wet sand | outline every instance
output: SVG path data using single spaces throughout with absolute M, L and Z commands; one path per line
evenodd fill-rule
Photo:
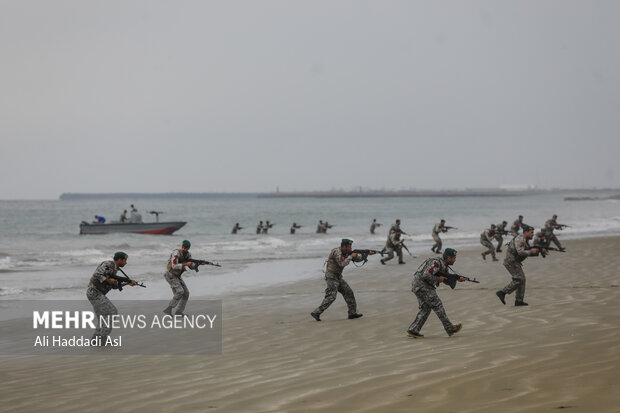
M 454 269 L 479 279 L 481 284 L 459 283 L 455 291 L 442 285 L 438 290 L 451 321 L 464 323 L 463 331 L 449 338 L 433 313 L 422 330 L 425 339 L 409 339 L 404 332 L 417 313 L 417 302 L 410 290 L 411 276 L 426 255 L 402 265 L 391 262 L 382 267 L 375 256 L 364 268 L 346 267 L 344 276 L 355 292 L 362 319 L 348 320 L 342 296 L 323 314 L 320 324 L 308 315 L 321 301 L 325 286 L 322 277 L 223 298 L 223 351 L 219 356 L 114 356 L 114 349 L 100 356 L 54 356 L 0 357 L 0 396 L 2 411 L 93 412 L 103 411 L 340 412 L 538 412 L 553 411 L 586 412 L 617 412 L 620 405 L 620 331 L 620 237 L 565 241 L 568 253 L 552 253 L 546 259 L 531 257 L 524 262 L 527 284 L 526 297 L 529 307 L 513 307 L 514 295 L 507 297 L 507 305 L 502 305 L 494 294 L 511 279 L 501 262 L 480 259 L 481 247 L 460 251 Z

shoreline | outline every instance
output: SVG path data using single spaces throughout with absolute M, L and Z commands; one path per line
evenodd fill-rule
M 321 276 L 223 297 L 222 352 L 215 356 L 115 356 L 113 351 L 97 356 L 54 356 L 0 357 L 4 374 L 0 382 L 6 411 L 121 411 L 209 410 L 227 412 L 328 411 L 407 412 L 413 409 L 428 412 L 536 412 L 564 408 L 577 412 L 616 412 L 620 397 L 615 390 L 620 362 L 619 343 L 620 281 L 617 273 L 608 269 L 620 267 L 620 258 L 614 253 L 620 246 L 620 236 L 566 241 L 567 253 L 550 254 L 546 259 L 532 257 L 523 262 L 527 280 L 526 297 L 529 307 L 512 307 L 513 295 L 504 307 L 493 293 L 509 282 L 509 275 L 500 262 L 481 261 L 481 248 L 461 248 L 454 269 L 468 276 L 475 276 L 482 284 L 460 283 L 454 291 L 443 285 L 437 290 L 452 323 L 463 322 L 463 331 L 449 338 L 433 313 L 422 330 L 425 339 L 406 338 L 405 331 L 417 312 L 416 300 L 410 289 L 411 276 L 422 260 L 406 259 L 407 265 L 380 265 L 377 259 L 360 268 L 347 267 L 343 275 L 354 291 L 362 318 L 348 321 L 342 296 L 322 315 L 322 322 L 316 322 L 308 314 L 322 301 L 325 284 Z M 90 396 L 105 382 L 123 382 L 133 390 L 93 407 Z

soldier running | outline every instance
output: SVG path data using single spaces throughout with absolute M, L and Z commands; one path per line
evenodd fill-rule
M 395 251 L 399 259 L 398 264 L 406 264 L 403 260 L 402 245 L 403 241 L 400 236 L 404 233 L 400 229 L 389 233 L 384 249 L 387 253 L 387 257 L 380 260 L 381 264 L 385 265 L 386 262 L 394 258 L 394 253 Z
M 96 339 L 100 346 L 105 344 L 112 329 L 112 324 L 108 318 L 108 323 L 102 322 L 102 318 L 106 318 L 118 314 L 117 308 L 114 305 L 105 295 L 112 289 L 119 289 L 126 285 L 136 286 L 136 282 L 132 280 L 130 283 L 121 282 L 112 277 L 117 275 L 118 270 L 127 264 L 128 255 L 121 251 L 119 251 L 114 254 L 113 260 L 103 261 L 97 268 L 91 277 L 87 289 L 86 295 L 93 307 L 95 315 L 97 319 L 97 327 L 93 335 L 92 339 Z
M 447 232 L 448 230 L 445 226 L 445 219 L 441 219 L 440 223 L 436 224 L 433 228 L 432 233 L 432 237 L 435 242 L 435 243 L 431 249 L 431 251 L 435 252 L 436 253 L 441 253 L 442 244 L 442 240 L 439 236 L 440 232 L 443 233 Z
M 486 260 L 486 255 L 491 254 L 493 261 L 498 261 L 495 254 L 495 248 L 491 241 L 494 237 L 496 227 L 494 223 L 490 227 L 481 233 L 480 238 L 480 243 L 488 249 L 481 254 L 483 259 Z
M 420 266 L 414 275 L 412 282 L 412 291 L 417 297 L 420 309 L 415 319 L 407 331 L 407 335 L 414 338 L 421 338 L 425 337 L 419 333 L 433 309 L 442 323 L 447 335 L 452 336 L 463 328 L 461 323 L 454 325 L 451 323 L 447 316 L 441 300 L 438 296 L 435 286 L 447 279 L 440 274 L 448 274 L 448 266 L 455 263 L 457 251 L 451 248 L 446 248 L 441 258 L 429 258 Z M 465 280 L 463 277 L 459 277 L 457 281 L 461 282 Z
M 554 214 L 552 218 L 546 221 L 545 226 L 546 231 L 549 242 L 553 242 L 560 250 L 564 250 L 559 241 L 553 232 L 556 229 L 561 230 L 566 226 L 557 223 L 557 215 Z
M 183 240 L 180 248 L 173 250 L 167 264 L 167 270 L 164 274 L 164 277 L 169 284 L 173 292 L 173 296 L 168 306 L 163 312 L 168 315 L 172 315 L 172 310 L 176 308 L 175 316 L 185 316 L 184 312 L 189 296 L 189 290 L 182 277 L 182 273 L 187 270 L 195 270 L 197 265 L 187 260 L 192 259 L 189 250 L 192 244 L 187 240 Z
M 352 240 L 345 238 L 342 239 L 340 248 L 334 248 L 330 253 L 328 257 L 325 275 L 325 279 L 327 286 L 324 299 L 320 306 L 315 309 L 310 315 L 317 321 L 321 321 L 320 316 L 335 300 L 339 291 L 347 303 L 348 309 L 348 318 L 352 320 L 363 316 L 357 312 L 356 301 L 353 291 L 342 276 L 343 269 L 352 261 L 358 262 L 363 260 L 362 256 L 356 253 L 351 253 L 352 244 Z M 368 255 L 374 255 L 375 251 L 371 251 Z
M 518 235 L 520 229 L 523 224 L 523 216 L 521 215 L 519 215 L 517 220 L 514 221 L 511 227 L 511 232 L 512 232 L 514 236 Z
M 498 224 L 496 227 L 496 232 L 495 237 L 498 243 L 497 247 L 496 248 L 496 252 L 502 252 L 503 238 L 504 235 L 509 235 L 505 228 L 506 228 L 507 224 L 507 221 L 502 221 L 502 223 Z
M 528 304 L 524 300 L 526 281 L 522 266 L 522 262 L 529 256 L 537 256 L 540 252 L 545 253 L 544 248 L 531 248 L 528 241 L 533 237 L 533 228 L 525 224 L 522 224 L 523 234 L 519 235 L 512 239 L 508 245 L 506 256 L 503 264 L 512 277 L 511 282 L 502 289 L 495 293 L 505 306 L 505 296 L 516 291 L 515 302 L 515 306 L 527 306 Z

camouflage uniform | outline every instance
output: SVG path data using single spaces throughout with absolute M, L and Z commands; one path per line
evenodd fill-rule
M 497 224 L 496 229 L 496 234 L 495 236 L 498 242 L 498 244 L 496 248 L 496 252 L 501 252 L 501 248 L 503 244 L 503 239 L 504 241 L 503 235 L 500 233 L 507 231 L 505 230 L 506 224 L 502 223 Z
M 440 254 L 442 246 L 442 241 L 438 234 L 441 232 L 447 232 L 447 228 L 446 230 L 440 222 L 433 227 L 432 233 L 432 237 L 435 242 L 435 243 L 431 249 L 431 250 L 436 252 Z
M 511 227 L 511 231 L 515 236 L 518 235 L 519 231 L 521 227 L 522 223 L 519 219 L 518 219 L 514 221 Z
M 450 335 L 454 330 L 454 326 L 448 318 L 442 303 L 436 292 L 435 286 L 439 281 L 438 273 L 447 273 L 449 269 L 442 258 L 429 258 L 420 266 L 414 275 L 412 282 L 412 291 L 416 296 L 418 300 L 420 310 L 415 319 L 408 329 L 409 332 L 419 334 L 429 315 L 432 309 L 435 312 L 442 323 L 446 332 Z
M 371 234 L 375 234 L 375 229 L 381 225 L 382 224 L 377 223 L 376 220 L 373 220 L 370 227 L 370 232 Z
M 167 264 L 167 270 L 164 274 L 164 277 L 171 287 L 173 293 L 173 297 L 169 303 L 169 308 L 173 310 L 176 306 L 176 314 L 182 314 L 189 298 L 189 290 L 181 276 L 186 269 L 195 269 L 195 264 L 191 264 L 188 268 L 178 261 L 191 259 L 191 255 L 188 251 L 185 255 L 181 248 L 173 250 Z
M 501 290 L 504 294 L 509 294 L 516 290 L 516 294 L 515 298 L 516 302 L 522 302 L 525 294 L 526 279 L 521 264 L 527 257 L 531 255 L 530 245 L 522 234 L 515 237 L 508 245 L 506 256 L 503 264 L 508 271 L 512 276 L 512 281 Z
M 399 263 L 403 263 L 403 256 L 401 242 L 400 240 L 401 234 L 399 229 L 397 232 L 390 232 L 384 248 L 387 253 L 387 257 L 380 260 L 384 263 L 394 258 L 394 251 L 398 255 Z
M 119 313 L 113 303 L 105 295 L 114 287 L 104 280 L 116 275 L 118 270 L 114 261 L 110 260 L 101 263 L 97 268 L 91 277 L 87 289 L 86 295 L 93 307 L 96 318 L 98 324 L 93 337 L 100 336 L 103 344 L 113 328 L 111 324 L 108 326 L 101 322 L 101 317 L 108 317 Z
M 494 232 L 491 228 L 487 229 L 482 233 L 481 234 L 480 239 L 480 243 L 484 246 L 488 248 L 488 250 L 482 253 L 483 258 L 487 257 L 486 256 L 486 255 L 491 254 L 493 259 L 495 260 L 496 258 L 495 252 L 495 248 L 491 242 L 491 241 L 494 236 Z
M 533 246 L 538 247 L 548 247 L 550 242 L 549 241 L 546 232 L 540 231 L 539 232 L 535 234 L 532 244 Z
M 324 233 L 324 225 L 322 220 L 321 219 L 317 225 L 316 233 Z
M 339 291 L 341 293 L 348 307 L 348 314 L 353 315 L 357 313 L 356 302 L 353 291 L 348 284 L 342 277 L 343 269 L 352 261 L 363 261 L 362 257 L 358 255 L 354 260 L 350 255 L 344 256 L 340 248 L 335 248 L 331 251 L 327 261 L 327 266 L 325 275 L 325 279 L 327 286 L 324 299 L 320 306 L 313 311 L 314 314 L 321 315 L 335 300 Z
M 559 241 L 553 232 L 555 230 L 554 229 L 558 228 L 558 224 L 552 219 L 548 219 L 550 220 L 546 221 L 545 226 L 546 231 L 548 240 L 548 244 L 549 246 L 552 241 L 557 247 L 557 248 L 562 249 L 562 247 Z

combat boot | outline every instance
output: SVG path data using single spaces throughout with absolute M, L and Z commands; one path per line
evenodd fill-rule
M 359 318 L 363 316 L 363 314 L 357 313 L 353 314 L 349 314 L 348 316 L 348 319 L 354 319 Z
M 168 307 L 164 310 L 162 311 L 167 315 L 172 316 L 172 307 L 168 306 L 170 307 Z
M 458 332 L 462 329 L 462 324 L 460 323 L 456 325 L 455 324 L 452 330 L 452 331 L 447 335 L 452 336 Z
M 424 335 L 408 330 L 407 329 L 407 334 L 409 337 L 418 338 L 424 338 Z
M 386 265 L 384 260 L 382 258 L 380 261 L 382 265 Z
M 499 290 L 501 291 L 497 291 L 496 294 L 500 300 L 504 305 L 506 304 L 505 301 L 505 295 L 506 295 L 503 291 Z
M 515 306 L 528 306 L 529 304 L 523 301 L 515 301 Z
M 321 321 L 320 316 L 319 314 L 312 312 L 309 314 L 317 321 Z

